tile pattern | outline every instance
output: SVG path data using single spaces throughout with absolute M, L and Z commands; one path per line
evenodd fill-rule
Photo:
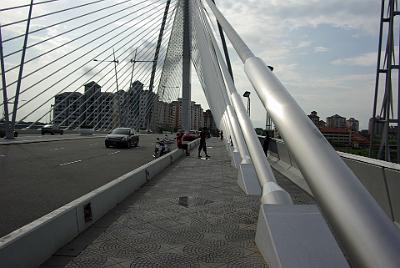
M 259 197 L 245 195 L 237 185 L 237 171 L 232 167 L 224 146 L 219 140 L 210 139 L 209 146 L 210 159 L 201 159 L 191 156 L 177 163 L 128 198 L 89 229 L 49 259 L 42 267 L 65 267 L 69 268 L 86 267 L 223 267 L 267 267 L 254 242 L 259 206 Z M 303 203 L 312 202 L 311 198 L 298 192 L 299 200 Z M 290 187 L 297 191 L 290 182 L 278 177 L 285 187 Z

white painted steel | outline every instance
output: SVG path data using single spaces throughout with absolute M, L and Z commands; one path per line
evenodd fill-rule
M 211 34 L 203 39 L 209 42 L 209 47 L 213 47 L 214 54 L 209 58 L 214 57 L 216 61 L 218 59 L 221 70 L 226 83 L 229 95 L 225 92 L 225 94 L 232 104 L 237 116 L 239 125 L 248 149 L 249 154 L 256 171 L 259 182 L 263 190 L 263 192 L 261 200 L 263 204 L 293 204 L 290 195 L 277 184 L 271 168 L 268 162 L 254 129 L 249 117 L 239 96 L 229 73 L 226 65 L 219 50 L 214 36 Z M 204 26 L 206 27 L 206 31 L 210 33 L 211 29 L 207 21 L 204 20 Z M 205 20 L 203 9 L 200 8 L 199 11 Z
M 273 119 L 275 124 L 279 127 L 281 134 L 325 215 L 329 220 L 336 233 L 345 244 L 354 264 L 367 267 L 398 267 L 400 263 L 400 233 L 373 198 L 362 185 L 354 174 L 342 160 L 315 126 L 308 118 L 279 81 L 261 60 L 253 57 L 245 61 L 245 71 L 256 90 L 261 100 Z M 373 252 L 377 254 L 370 254 L 365 252 Z
M 282 135 L 314 194 L 323 212 L 345 247 L 353 265 L 363 267 L 400 267 L 400 234 L 398 230 L 353 173 L 340 158 L 316 127 L 307 117 L 295 101 L 280 82 L 269 69 L 261 59 L 255 57 L 229 23 L 210 0 L 206 1 L 244 63 L 246 73 L 263 104 L 278 127 Z

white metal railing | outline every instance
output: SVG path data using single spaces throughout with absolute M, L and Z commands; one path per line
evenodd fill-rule
M 277 184 L 271 168 L 265 155 L 258 141 L 258 139 L 246 110 L 234 85 L 227 67 L 222 58 L 221 52 L 217 49 L 217 42 L 211 32 L 210 26 L 207 21 L 203 8 L 199 4 L 194 7 L 198 9 L 193 12 L 194 34 L 198 41 L 196 42 L 198 51 L 202 62 L 199 67 L 207 83 L 213 85 L 212 89 L 207 87 L 204 91 L 210 106 L 214 107 L 217 122 L 221 122 L 220 127 L 225 128 L 226 133 L 230 133 L 234 140 L 240 153 L 242 160 L 242 164 L 253 163 L 260 184 L 262 189 L 262 203 L 267 204 L 293 204 L 290 195 Z M 223 81 L 226 81 L 226 88 Z
M 245 71 L 263 104 L 277 126 L 313 193 L 322 211 L 344 246 L 352 264 L 361 267 L 400 267 L 400 235 L 399 231 L 345 163 L 308 118 L 296 102 L 281 83 L 260 58 L 256 57 L 213 3 L 209 0 L 205 0 L 220 24 L 244 64 Z M 259 160 L 255 157 L 260 146 L 253 147 L 246 141 L 249 153 L 258 172 L 261 167 L 257 165 Z M 231 99 L 237 109 L 239 122 L 241 122 L 240 106 L 244 105 L 233 92 Z M 252 126 L 241 125 L 241 129 L 245 137 L 250 134 Z

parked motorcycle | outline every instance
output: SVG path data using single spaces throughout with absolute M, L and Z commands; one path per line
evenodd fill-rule
M 160 157 L 165 154 L 170 152 L 170 150 L 167 144 L 164 140 L 160 140 L 159 138 L 156 139 L 153 157 L 155 159 Z

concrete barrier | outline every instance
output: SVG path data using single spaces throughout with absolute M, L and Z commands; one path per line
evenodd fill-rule
M 400 165 L 383 161 L 346 153 L 338 152 L 344 161 L 352 170 L 366 188 L 376 200 L 381 207 L 394 222 L 400 224 L 400 195 L 398 194 L 400 191 Z M 281 140 L 271 139 L 268 159 L 272 167 L 274 168 L 290 179 L 301 188 L 312 195 L 311 191 L 295 161 L 284 142 Z M 261 142 L 263 142 L 263 137 L 259 137 Z M 278 150 L 274 150 L 275 146 Z
M 175 150 L 110 182 L 67 204 L 60 208 L 5 236 L 0 239 L 0 267 L 11 267 L 15 268 L 36 267 L 45 261 L 60 248 L 66 244 L 98 220 L 110 210 L 148 181 L 153 178 L 172 163 L 181 158 L 184 154 L 183 150 L 175 149 Z M 198 139 L 190 143 L 190 148 L 195 148 L 199 141 Z

